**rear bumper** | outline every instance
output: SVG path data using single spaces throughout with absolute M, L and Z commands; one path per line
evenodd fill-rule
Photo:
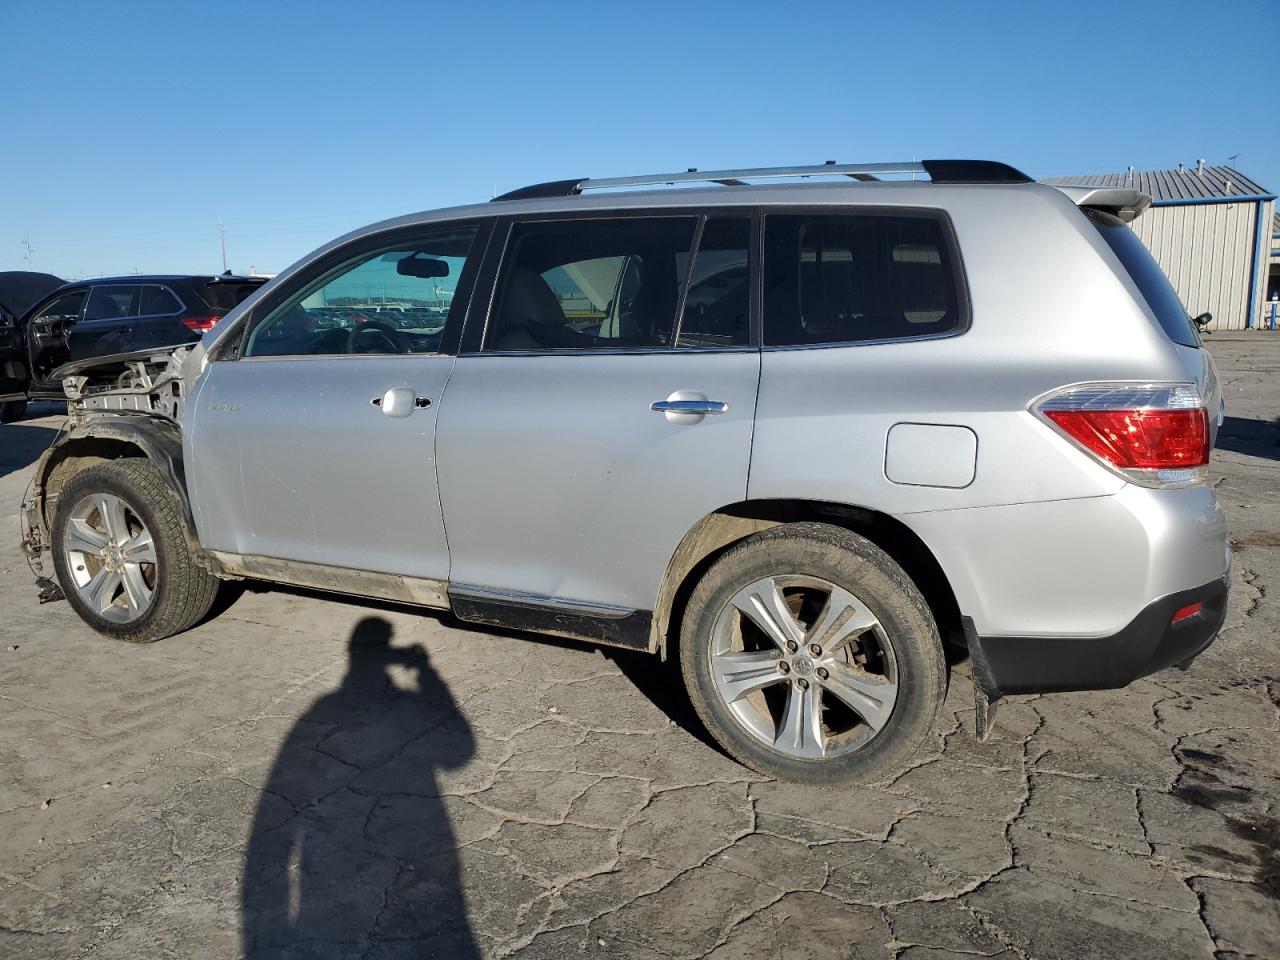
M 964 618 L 975 684 L 992 700 L 1007 694 L 1114 689 L 1173 665 L 1186 664 L 1211 644 L 1225 620 L 1229 580 L 1225 576 L 1198 587 L 1167 595 L 1149 604 L 1117 634 L 1099 637 L 979 637 L 970 618 Z M 1190 604 L 1202 603 L 1199 613 L 1173 624 L 1173 614 Z

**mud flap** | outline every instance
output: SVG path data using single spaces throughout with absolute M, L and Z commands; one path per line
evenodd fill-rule
M 989 739 L 994 728 L 995 715 L 999 697 L 990 697 L 979 685 L 975 684 L 975 736 L 982 743 Z

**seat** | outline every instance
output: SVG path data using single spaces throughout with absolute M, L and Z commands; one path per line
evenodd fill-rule
M 527 268 L 516 268 L 509 276 L 504 294 L 499 320 L 500 335 L 493 345 L 494 349 L 505 351 L 543 350 L 549 347 L 536 336 L 534 330 L 539 327 L 553 329 L 565 327 L 566 319 L 555 294 L 539 274 Z

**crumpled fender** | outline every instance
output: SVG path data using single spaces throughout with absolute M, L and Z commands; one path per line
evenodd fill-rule
M 177 495 L 193 541 L 195 528 L 185 478 L 181 432 L 180 427 L 171 420 L 141 412 L 123 411 L 103 411 L 88 414 L 70 430 L 55 440 L 37 464 L 33 492 L 39 504 L 39 512 L 43 517 L 46 484 L 53 465 L 68 455 L 75 456 L 75 445 L 89 446 L 95 440 L 118 441 L 134 445 L 153 463 Z

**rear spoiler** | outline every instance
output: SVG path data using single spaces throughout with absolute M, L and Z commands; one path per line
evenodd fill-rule
M 1115 216 L 1125 222 L 1131 222 L 1150 206 L 1152 201 L 1150 196 L 1133 188 L 1073 186 L 1051 184 L 1081 208 L 1102 210 Z
M 247 276 L 227 274 L 222 274 L 207 278 L 206 283 L 213 284 L 221 284 L 225 283 L 244 284 L 248 283 L 260 285 L 264 284 L 271 278 L 263 276 Z

